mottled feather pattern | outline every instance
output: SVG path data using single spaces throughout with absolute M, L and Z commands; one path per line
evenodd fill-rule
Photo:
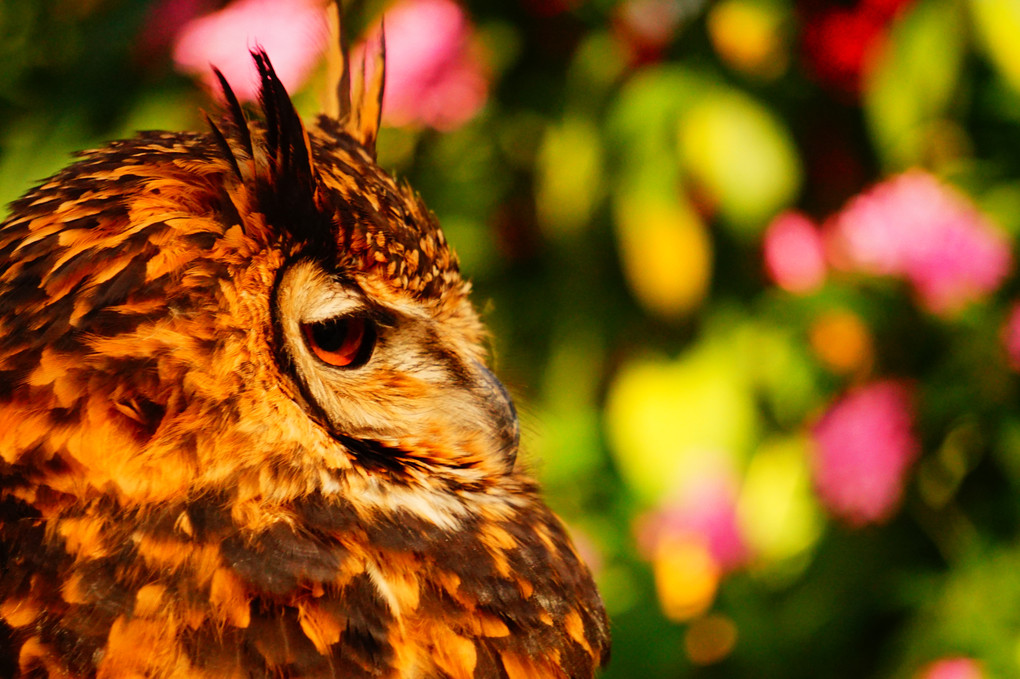
M 89 153 L 15 202 L 0 229 L 0 626 L 0 668 L 24 677 L 591 677 L 608 655 L 608 626 L 597 591 L 558 519 L 543 505 L 537 486 L 516 466 L 516 418 L 506 395 L 484 367 L 483 332 L 453 254 L 432 214 L 408 187 L 398 184 L 375 165 L 372 147 L 337 120 L 324 117 L 306 131 L 264 53 L 255 53 L 263 79 L 261 114 L 248 121 L 226 85 L 227 109 L 206 134 L 149 132 Z M 346 291 L 380 328 L 377 353 L 394 358 L 365 365 L 360 374 L 329 372 L 324 380 L 348 380 L 350 391 L 323 403 L 323 388 L 293 344 L 288 304 L 306 304 L 304 288 L 284 291 L 289 275 L 303 266 L 329 290 Z

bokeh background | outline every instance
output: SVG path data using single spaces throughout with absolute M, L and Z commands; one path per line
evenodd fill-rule
M 1014 0 L 581 0 L 401 0 L 363 3 L 349 13 L 353 30 L 370 32 L 385 9 L 390 67 L 380 162 L 417 187 L 445 226 L 493 334 L 494 362 L 523 411 L 525 457 L 592 564 L 613 621 L 614 657 L 605 677 L 724 677 L 969 679 L 1020 676 L 1020 311 L 1015 248 L 1020 223 L 1020 7 Z M 6 203 L 69 161 L 69 153 L 144 129 L 203 129 L 200 109 L 214 109 L 207 65 L 218 64 L 242 95 L 252 96 L 247 46 L 265 45 L 302 112 L 315 113 L 328 82 L 322 55 L 328 39 L 320 0 L 3 0 L 0 4 L 0 201 Z

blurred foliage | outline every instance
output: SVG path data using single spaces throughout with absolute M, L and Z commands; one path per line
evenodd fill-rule
M 957 189 L 1012 245 L 1020 227 L 1020 16 L 1015 0 L 521 0 L 499 3 L 472 0 L 465 4 L 490 81 L 489 101 L 473 120 L 455 130 L 386 129 L 380 141 L 380 162 L 420 190 L 456 246 L 492 334 L 496 368 L 518 400 L 524 425 L 524 456 L 592 562 L 613 621 L 614 657 L 605 677 L 920 677 L 939 658 L 974 658 L 975 676 L 1020 676 L 1020 405 L 1017 395 L 1013 268 L 947 311 L 926 308 L 914 278 L 853 268 L 831 251 L 826 280 L 808 290 L 789 291 L 765 270 L 761 244 L 776 216 L 794 209 L 818 224 L 819 247 L 829 248 L 830 222 L 856 195 L 911 167 Z M 174 71 L 169 45 L 145 44 L 153 3 L 139 0 L 6 0 L 0 4 L 0 200 L 7 202 L 68 162 L 69 153 L 144 129 L 203 129 L 200 109 L 214 106 L 198 84 Z M 817 433 L 846 395 L 888 378 L 908 387 L 917 450 L 873 521 L 846 516 L 826 498 L 874 481 L 867 464 L 841 488 L 822 487 Z M 319 72 L 296 98 L 311 114 L 324 80 Z M 935 246 L 919 234 L 905 236 L 906 248 Z

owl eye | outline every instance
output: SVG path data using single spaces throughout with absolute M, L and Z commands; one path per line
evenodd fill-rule
M 342 316 L 316 322 L 302 324 L 301 327 L 306 343 L 315 355 L 326 364 L 337 367 L 354 368 L 365 364 L 371 356 L 375 345 L 377 333 L 373 322 L 366 318 L 354 316 Z

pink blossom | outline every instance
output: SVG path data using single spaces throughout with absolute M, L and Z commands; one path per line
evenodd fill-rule
M 656 545 L 669 536 L 679 536 L 703 543 L 717 565 L 724 571 L 732 570 L 745 563 L 748 557 L 748 548 L 736 516 L 737 480 L 735 474 L 719 470 L 705 474 L 695 479 L 688 479 L 673 497 L 655 512 L 645 517 L 638 528 L 638 540 L 642 552 L 649 555 L 654 554 Z
M 764 235 L 763 250 L 766 270 L 771 279 L 780 287 L 790 292 L 803 294 L 816 290 L 823 284 L 826 276 L 826 266 L 823 242 L 819 231 L 807 217 L 798 212 L 788 211 L 777 216 L 768 227 Z
M 829 224 L 835 262 L 846 269 L 871 274 L 903 277 L 912 285 L 922 305 L 934 313 L 950 314 L 997 289 L 1012 267 L 1012 259 L 1008 239 L 980 213 L 966 197 L 922 171 L 914 170 L 884 182 L 852 200 Z
M 387 66 L 383 113 L 386 122 L 395 126 L 422 125 L 441 130 L 453 129 L 465 123 L 479 111 L 486 101 L 488 88 L 487 76 L 472 43 L 472 28 L 461 7 L 451 0 L 402 0 L 388 9 L 385 15 Z M 377 39 L 378 29 L 372 39 Z
M 1007 359 L 1011 368 L 1016 371 L 1020 372 L 1020 302 L 1015 302 L 1012 306 L 1006 322 L 1002 329 L 1001 338 L 1007 355 Z
M 817 492 L 824 505 L 833 513 L 855 526 L 884 521 L 894 513 L 900 503 L 908 471 L 919 454 L 919 445 L 913 433 L 912 389 L 903 382 L 890 380 L 874 383 L 849 392 L 831 406 L 812 430 L 815 445 L 814 466 L 814 480 Z
M 173 58 L 179 69 L 201 75 L 214 90 L 215 79 L 210 67 L 215 66 L 221 70 L 240 100 L 252 100 L 257 96 L 259 80 L 248 50 L 260 46 L 266 50 L 281 81 L 292 92 L 305 81 L 327 46 L 328 26 L 324 3 L 319 0 L 236 0 L 221 10 L 192 20 L 183 27 L 174 45 Z
M 918 679 L 984 679 L 985 674 L 979 662 L 969 658 L 960 657 L 956 658 L 947 658 L 936 661 L 926 666 L 918 675 Z

